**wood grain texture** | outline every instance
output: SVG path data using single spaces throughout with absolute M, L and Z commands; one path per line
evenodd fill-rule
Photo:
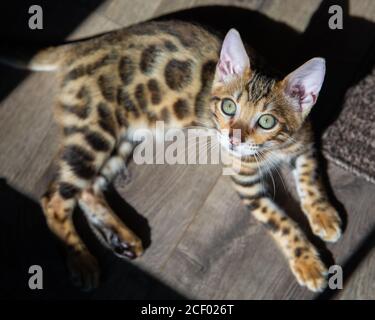
M 55 77 L 51 74 L 33 74 L 23 82 L 10 94 L 6 100 L 1 103 L 0 112 L 0 133 L 1 137 L 0 142 L 0 168 L 1 176 L 7 179 L 9 183 L 17 189 L 22 191 L 34 197 L 38 196 L 42 187 L 38 186 L 38 182 L 50 164 L 57 147 L 56 140 L 57 128 L 53 121 L 53 107 L 54 95 L 56 87 L 54 85 Z
M 299 32 L 303 32 L 309 24 L 309 20 L 311 16 L 317 9 L 321 3 L 321 0 L 307 0 L 303 1 L 303 5 L 297 1 L 291 0 L 265 0 L 262 5 L 258 10 L 263 13 L 269 17 L 281 22 L 283 22 L 287 24 L 291 27 Z M 293 11 L 293 15 L 289 14 Z
M 142 257 L 138 260 L 137 264 L 152 272 L 157 271 L 163 266 L 183 236 L 186 229 L 191 223 L 200 207 L 202 206 L 206 198 L 215 184 L 221 172 L 217 166 L 160 165 L 147 165 L 137 166 L 133 165 L 130 170 L 134 173 L 133 182 L 123 187 L 117 186 L 119 193 L 143 216 L 148 219 L 151 229 L 151 246 Z
M 345 300 L 375 300 L 375 267 L 374 269 L 375 261 L 375 251 L 373 248 L 366 258 L 359 266 L 356 270 L 353 276 L 345 283 L 344 290 L 338 294 L 338 299 Z

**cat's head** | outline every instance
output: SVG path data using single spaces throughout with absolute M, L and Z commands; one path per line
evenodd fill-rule
M 239 156 L 251 156 L 261 151 L 276 148 L 287 141 L 296 131 L 300 129 L 306 117 L 317 100 L 325 76 L 325 60 L 321 58 L 313 58 L 288 75 L 283 79 L 276 79 L 255 71 L 238 32 L 232 28 L 225 37 L 220 54 L 220 59 L 217 65 L 212 90 L 211 109 L 213 113 L 218 131 L 221 144 L 233 153 Z

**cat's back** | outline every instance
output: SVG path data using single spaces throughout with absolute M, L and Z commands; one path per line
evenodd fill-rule
M 151 44 L 160 46 L 170 52 L 193 52 L 199 56 L 202 57 L 220 49 L 220 41 L 217 35 L 212 33 L 202 26 L 193 23 L 175 20 L 168 20 L 166 21 L 152 21 L 142 23 L 116 30 L 85 40 L 76 42 L 73 46 L 71 52 L 71 58 L 75 58 L 92 53 L 99 50 L 114 49 L 130 49 L 135 51 L 143 49 Z
M 114 31 L 66 46 L 61 67 L 63 71 L 72 69 L 77 66 L 93 63 L 92 69 L 88 68 L 89 74 L 101 67 L 116 62 L 125 57 L 130 65 L 130 59 L 134 69 L 138 69 L 145 74 L 150 74 L 153 69 L 158 70 L 158 67 L 162 67 L 164 62 L 168 62 L 172 59 L 181 60 L 188 60 L 199 65 L 203 62 L 212 59 L 217 61 L 220 47 L 220 41 L 218 37 L 201 26 L 188 22 L 169 20 L 171 21 L 159 21 L 147 22 Z
M 172 120 L 183 121 L 185 125 L 194 120 L 199 113 L 203 114 L 217 60 L 220 47 L 220 41 L 216 36 L 199 26 L 190 23 L 177 21 L 160 21 L 156 22 L 148 22 L 111 32 L 94 38 L 73 44 L 65 54 L 61 70 L 62 80 L 62 100 L 76 99 L 82 92 L 105 102 L 125 106 L 128 117 L 139 119 L 139 115 L 146 114 L 149 119 L 161 119 L 168 113 L 173 112 Z

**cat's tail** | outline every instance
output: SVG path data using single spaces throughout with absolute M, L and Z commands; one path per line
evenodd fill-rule
M 0 47 L 0 63 L 2 63 L 19 69 L 23 69 L 37 71 L 54 71 L 59 69 L 63 65 L 65 60 L 66 54 L 69 50 L 71 46 L 70 44 L 62 45 L 54 47 L 49 47 L 41 50 L 28 48 L 23 47 L 15 45 L 10 45 L 2 44 Z

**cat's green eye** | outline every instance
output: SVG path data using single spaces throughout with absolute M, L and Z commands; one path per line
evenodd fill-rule
M 276 118 L 273 116 L 269 114 L 264 114 L 266 115 L 262 115 L 258 120 L 258 125 L 262 128 L 268 130 L 274 128 L 277 122 Z
M 236 112 L 237 107 L 234 101 L 230 99 L 224 99 L 221 104 L 221 108 L 224 114 L 228 116 L 234 116 Z

